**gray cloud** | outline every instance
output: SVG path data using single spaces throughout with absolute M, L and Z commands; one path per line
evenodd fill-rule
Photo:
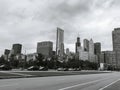
M 55 49 L 55 45 L 56 39 L 55 41 L 56 35 L 56 27 L 60 27 L 65 30 L 65 48 L 69 47 L 71 51 L 74 51 L 74 44 L 78 35 L 78 33 L 80 33 L 81 41 L 81 43 L 84 38 L 88 39 L 93 38 L 94 42 L 98 41 L 102 43 L 102 49 L 104 50 L 108 50 L 108 49 L 112 50 L 112 39 L 111 33 L 114 28 L 119 26 L 120 24 L 120 14 L 119 9 L 120 1 L 118 0 L 58 0 L 43 0 L 42 2 L 39 0 L 0 0 L 0 40 L 1 44 L 0 45 L 0 50 L 2 54 L 5 48 L 9 48 L 11 49 L 12 44 L 15 43 L 22 43 L 25 49 L 27 49 L 27 52 L 35 52 L 36 48 L 37 42 L 46 40 L 50 40 L 54 42 L 54 47 Z M 104 40 L 111 42 L 109 43 L 105 42 Z

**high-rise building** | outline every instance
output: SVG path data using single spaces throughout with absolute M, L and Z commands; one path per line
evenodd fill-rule
M 10 54 L 10 50 L 6 49 L 5 48 L 4 55 L 9 55 Z
M 8 60 L 9 54 L 10 54 L 10 50 L 6 49 L 5 48 L 4 55 L 4 59 L 7 60 Z
M 80 37 L 77 37 L 77 41 L 75 45 L 76 46 L 75 51 L 77 53 L 80 51 L 78 50 L 81 46 Z
M 64 30 L 63 30 L 59 28 L 57 28 L 57 32 L 56 45 L 56 55 L 60 57 L 61 59 L 64 55 Z
M 43 42 L 38 42 L 37 45 L 37 51 L 38 55 L 39 53 L 44 55 L 46 57 L 51 57 L 52 56 L 53 46 L 53 42 L 49 41 L 45 41 Z
M 79 53 L 79 60 L 83 60 L 84 61 L 88 60 L 89 56 L 88 58 L 89 54 L 88 52 L 81 49 Z
M 89 41 L 89 52 L 90 54 L 94 54 L 94 43 L 92 39 Z
M 21 54 L 22 46 L 21 44 L 13 44 L 12 49 L 14 55 Z
M 94 44 L 94 52 L 98 59 L 98 63 L 100 63 L 100 59 L 101 49 L 101 43 L 99 42 L 95 43 Z
M 83 45 L 84 51 L 89 51 L 89 40 L 85 39 L 83 41 Z
M 92 39 L 89 41 L 89 61 L 92 62 L 97 62 L 95 59 L 96 57 L 94 53 L 94 43 Z
M 106 63 L 105 58 L 105 52 L 101 52 L 100 57 L 100 63 Z
M 95 55 L 97 55 L 101 54 L 101 43 L 97 42 L 98 43 L 94 43 L 94 51 Z
M 116 60 L 116 64 L 119 68 L 120 66 L 120 28 L 115 28 L 113 32 L 112 32 L 113 46 L 113 50 L 115 53 Z
M 103 51 L 104 53 L 104 62 L 105 60 L 104 64 L 105 63 L 108 65 L 116 66 L 115 53 L 114 51 Z
M 69 48 L 66 48 L 66 55 L 69 55 L 70 53 Z

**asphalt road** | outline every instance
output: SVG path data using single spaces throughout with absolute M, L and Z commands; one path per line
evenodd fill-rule
M 63 76 L 46 77 L 32 78 L 27 78 L 11 79 L 5 79 L 0 80 L 0 90 L 120 90 L 120 72 L 116 72 L 112 73 L 108 73 L 98 74 L 80 75 Z

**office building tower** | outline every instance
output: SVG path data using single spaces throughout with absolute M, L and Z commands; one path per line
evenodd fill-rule
M 69 48 L 67 48 L 66 51 L 66 55 L 69 55 L 70 53 Z
M 105 60 L 104 64 L 105 63 L 108 65 L 116 66 L 115 53 L 114 51 L 103 51 L 104 53 L 104 62 Z
M 12 52 L 14 55 L 21 54 L 22 46 L 21 44 L 13 44 L 12 48 Z
M 83 41 L 83 45 L 84 51 L 87 51 L 88 53 L 89 49 L 89 40 L 85 39 Z
M 78 53 L 79 51 L 80 46 L 81 47 L 80 37 L 77 37 L 77 41 L 75 45 L 76 49 L 75 47 L 75 52 Z
M 95 59 L 96 57 L 94 53 L 94 43 L 92 39 L 89 41 L 89 61 L 92 62 L 97 62 Z
M 97 55 L 101 54 L 101 43 L 97 42 L 98 43 L 94 43 L 94 51 L 95 55 Z
M 85 61 L 89 59 L 88 55 L 90 54 L 86 51 L 82 50 L 80 50 L 79 55 L 79 60 L 81 60 Z
M 56 55 L 60 57 L 60 60 L 64 55 L 64 30 L 60 29 L 61 28 L 57 28 L 57 32 L 56 45 Z
M 10 50 L 6 49 L 5 48 L 4 55 L 9 55 L 10 54 Z
M 44 55 L 46 57 L 51 57 L 52 56 L 53 46 L 53 42 L 49 41 L 45 41 L 41 42 L 38 42 L 37 45 L 37 53 L 40 54 Z
M 96 56 L 98 60 L 98 63 L 100 63 L 100 59 L 101 49 L 101 43 L 97 42 L 98 43 L 94 43 L 94 53 Z
M 101 51 L 100 58 L 100 63 L 106 63 L 105 59 L 105 55 L 104 50 L 102 53 Z
M 4 55 L 4 59 L 7 60 L 8 60 L 9 54 L 10 54 L 10 50 L 6 49 L 5 48 Z
M 115 53 L 116 63 L 117 67 L 119 67 L 120 69 L 120 28 L 115 28 L 113 32 L 112 32 L 113 46 L 113 50 Z
M 89 41 L 89 52 L 90 54 L 94 54 L 94 43 L 92 39 Z

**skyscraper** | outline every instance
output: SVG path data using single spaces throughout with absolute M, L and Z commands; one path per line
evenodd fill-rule
M 14 55 L 21 54 L 22 46 L 21 44 L 13 44 L 12 49 Z
M 49 41 L 45 41 L 43 42 L 39 42 L 37 45 L 37 53 L 39 54 L 40 53 L 44 55 L 46 57 L 51 57 L 52 55 L 53 46 L 53 42 Z
M 94 54 L 94 44 L 92 38 L 89 42 L 89 52 L 90 54 Z
M 80 38 L 81 37 L 77 37 L 77 41 L 75 45 L 76 47 L 75 51 L 77 54 L 79 50 L 77 50 L 81 47 Z
M 95 55 L 97 55 L 101 54 L 101 43 L 97 42 L 98 43 L 94 43 L 94 51 Z
M 84 51 L 89 51 L 89 40 L 85 39 L 83 41 L 83 45 Z
M 61 59 L 64 55 L 64 30 L 63 30 L 59 28 L 57 28 L 57 32 L 56 45 L 56 55 L 60 57 Z
M 112 32 L 113 46 L 113 50 L 115 53 L 116 60 L 116 64 L 119 68 L 120 66 L 120 28 L 115 28 L 113 32 Z
M 100 63 L 100 59 L 101 49 L 101 43 L 99 42 L 95 43 L 94 44 L 94 53 L 97 57 L 98 59 L 98 63 Z
M 89 41 L 89 61 L 92 62 L 97 62 L 95 60 L 94 47 L 94 43 L 92 39 Z
M 5 48 L 4 55 L 4 59 L 7 60 L 8 60 L 9 54 L 10 54 L 10 50 L 6 49 Z
M 69 55 L 70 53 L 69 48 L 66 48 L 66 55 Z
M 106 62 L 103 62 L 109 65 L 115 66 L 116 64 L 115 56 L 115 52 L 113 51 L 103 51 L 104 53 L 104 61 Z
M 6 49 L 5 48 L 4 55 L 9 55 L 10 54 L 10 50 Z

